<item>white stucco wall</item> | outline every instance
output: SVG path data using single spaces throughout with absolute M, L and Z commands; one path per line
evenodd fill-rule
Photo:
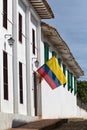
M 67 89 L 62 86 L 60 86 L 54 90 L 52 90 L 44 80 L 43 78 L 42 84 L 41 88 L 42 86 L 42 117 L 45 118 L 61 118 L 72 117 L 76 117 L 77 110 L 76 105 L 76 98 L 73 94 L 73 93 L 71 94 Z
M 37 58 L 37 52 L 38 43 L 37 39 L 38 33 L 38 28 L 40 25 L 40 19 L 36 13 L 31 6 L 27 6 L 27 8 L 24 3 L 26 3 L 25 1 L 21 2 L 21 0 L 18 0 L 17 5 L 17 16 L 16 21 L 17 19 L 17 26 L 14 18 L 16 28 L 17 30 L 16 29 L 17 34 L 16 39 L 16 47 L 14 49 L 14 56 L 15 58 L 15 53 L 17 54 L 14 63 L 16 64 L 17 70 L 15 77 L 16 77 L 17 74 L 17 78 L 15 79 L 19 79 L 19 60 L 22 63 L 23 67 L 23 96 L 24 100 L 23 104 L 20 104 L 19 101 L 19 81 L 17 81 L 17 85 L 15 90 L 16 90 L 17 97 L 15 105 L 18 110 L 16 111 L 20 114 L 24 114 L 24 115 L 28 114 L 32 116 L 34 116 L 35 115 L 34 110 L 35 112 L 34 103 L 34 97 L 33 80 L 33 72 L 35 68 L 34 65 L 34 61 L 37 60 L 32 58 Z M 23 27 L 22 32 L 22 43 L 19 42 L 18 37 L 18 16 L 19 12 L 22 16 L 22 23 Z M 34 55 L 33 56 L 32 49 L 32 29 L 36 30 L 35 31 L 35 44 L 36 44 L 35 48 L 36 54 Z M 16 10 L 15 8 L 15 10 L 14 13 Z M 14 35 L 15 37 L 15 32 Z M 40 40 L 40 35 L 39 38 Z M 33 17 L 33 21 L 32 19 Z
M 1 81 L 1 101 L 2 99 L 1 107 L 1 111 L 4 112 L 9 113 L 13 113 L 13 80 L 12 76 L 13 78 L 12 71 L 12 55 L 8 54 L 8 64 L 11 64 L 9 65 L 11 66 L 8 65 L 8 100 L 4 100 L 3 96 L 4 98 L 3 92 L 4 94 L 3 89 L 3 85 L 4 87 L 3 82 L 2 83 Z M 3 70 L 2 68 L 2 82 L 3 81 Z M 3 63 L 1 64 L 3 65 Z M 3 68 L 3 66 L 1 67 Z M 3 52 L 2 53 L 3 55 Z M 2 55 L 2 57 L 3 57 L 3 56 Z M 7 106 L 8 106 L 8 107 L 7 108 Z
M 68 89 L 67 83 L 65 87 L 62 86 L 62 85 L 57 88 L 53 90 L 50 87 L 44 79 L 44 77 L 41 83 L 41 87 L 42 101 L 41 100 L 42 104 L 42 118 L 59 118 L 76 117 L 77 113 L 76 97 L 76 95 L 74 95 L 74 90 L 71 94 L 70 90 L 69 92 Z M 47 41 L 48 44 L 50 42 L 48 41 L 42 36 L 42 40 L 43 39 L 41 43 L 40 48 L 41 46 L 41 52 L 40 50 L 41 56 L 41 64 L 40 66 L 44 64 L 44 43 L 43 41 Z M 52 56 L 52 52 L 51 52 L 53 48 L 51 44 L 50 45 L 51 50 L 50 48 L 49 52 L 49 58 L 53 57 Z M 67 76 L 67 70 L 66 72 L 66 78 Z M 62 69 L 62 64 L 61 67 Z
M 35 70 L 34 61 L 37 59 L 32 60 L 34 57 L 37 58 L 37 53 L 38 49 L 37 49 L 40 38 L 38 31 L 39 31 L 38 29 L 40 25 L 40 19 L 36 13 L 31 6 L 27 7 L 23 3 L 21 0 L 15 0 L 15 3 L 13 0 L 13 8 L 12 5 L 12 0 L 11 0 L 9 1 L 8 2 L 8 29 L 3 28 L 3 14 L 2 9 L 3 11 L 3 4 L 1 0 L 0 5 L 0 19 L 1 17 L 0 24 L 0 28 L 1 26 L 0 33 L 0 60 L 1 58 L 0 65 L 0 74 L 1 72 L 0 81 L 0 108 L 2 112 L 10 113 L 14 113 L 15 112 L 19 114 L 23 114 L 25 115 L 29 114 L 33 116 L 34 116 L 34 100 L 33 81 L 33 75 L 32 75 Z M 7 101 L 3 99 L 3 50 L 4 50 L 7 52 L 8 56 L 8 74 L 9 92 L 9 100 L 7 100 Z M 21 62 L 23 67 L 23 104 L 20 104 L 19 99 L 19 62 Z M 22 16 L 22 28 L 23 26 L 22 33 L 22 43 L 19 42 L 18 35 L 18 28 L 19 22 L 18 24 L 19 17 L 18 19 L 19 12 Z M 35 31 L 36 54 L 34 56 L 32 53 L 32 29 L 36 30 Z M 11 34 L 13 37 L 15 41 L 14 45 L 12 46 L 13 47 L 9 46 L 7 39 L 9 38 L 7 36 L 5 39 L 4 35 L 7 34 Z M 26 76 L 28 76 L 27 79 L 26 81 Z M 8 108 L 6 107 L 7 105 L 8 107 Z M 31 19 L 34 18 L 33 20 Z M 27 52 L 26 50 L 27 47 Z M 28 70 L 28 75 L 27 73 Z M 28 92 L 29 89 L 29 94 Z M 12 15 L 13 13 L 13 17 Z M 26 68 L 27 66 L 27 70 Z M 27 60 L 29 61 L 26 61 Z
M 77 117 L 84 118 L 82 119 L 87 119 L 87 111 L 83 109 L 78 106 L 77 107 Z
M 22 0 L 18 0 L 18 4 L 17 17 L 17 26 L 19 29 L 18 25 L 19 25 L 18 19 L 19 21 L 19 12 L 22 16 L 22 43 L 19 42 L 19 37 L 18 37 L 17 38 L 17 45 L 18 59 L 18 80 L 19 78 L 19 62 L 23 63 L 22 64 L 23 78 L 23 104 L 20 104 L 20 99 L 19 94 L 20 96 L 19 91 L 19 81 L 18 84 L 18 112 L 19 114 L 23 114 L 26 115 L 27 113 L 27 106 L 26 102 L 27 104 L 26 97 L 27 99 L 26 94 L 26 45 L 25 41 L 26 43 L 25 28 L 25 18 L 26 14 L 25 16 L 26 12 L 26 8 L 25 5 L 20 1 Z M 17 37 L 19 32 L 19 31 L 18 29 L 17 33 L 18 31 L 17 35 Z
M 34 100 L 34 85 L 33 72 L 37 70 L 37 68 L 35 66 L 35 61 L 38 60 L 38 47 L 40 39 L 39 31 L 40 21 L 39 17 L 35 14 L 35 13 L 31 8 L 30 21 L 30 26 L 29 30 L 30 38 L 30 69 L 31 67 L 30 72 L 31 70 L 30 75 L 30 80 L 31 78 L 30 83 L 30 88 L 31 102 L 31 113 L 34 117 L 35 113 Z M 33 49 L 32 38 L 32 28 L 35 32 L 35 54 L 33 54 L 33 50 L 32 52 Z M 39 34 L 39 38 L 38 40 L 38 36 Z
M 35 117 L 34 108 L 34 99 L 33 82 L 33 78 L 32 73 L 33 75 L 33 69 L 34 61 L 32 61 L 33 56 L 34 57 L 37 57 L 37 48 L 36 51 L 36 55 L 32 55 L 32 27 L 35 31 L 36 39 L 35 38 L 36 44 L 36 49 L 38 44 L 37 40 L 39 41 L 37 37 L 38 29 L 38 28 L 40 25 L 40 19 L 37 15 L 36 13 L 31 6 L 26 7 L 21 1 L 22 0 L 14 0 L 16 1 L 9 0 L 8 3 L 8 29 L 3 28 L 3 14 L 2 9 L 3 11 L 3 4 L 1 0 L 0 3 L 0 29 L 0 73 L 0 117 L 0 121 L 2 125 L 0 127 L 1 130 L 11 127 L 13 120 L 17 120 L 16 119 L 20 122 L 20 120 L 23 121 L 28 121 L 36 119 Z M 9 95 L 9 100 L 4 100 L 3 97 L 3 51 L 4 49 L 7 53 L 8 57 L 8 77 Z M 19 62 L 23 63 L 22 64 L 23 76 L 23 104 L 20 104 L 19 95 Z M 22 23 L 23 27 L 22 32 L 22 44 L 19 42 L 18 37 L 18 16 L 19 12 L 22 16 Z M 5 38 L 4 35 L 6 34 L 11 34 L 15 41 L 14 45 L 12 46 L 13 47 L 9 46 L 8 41 L 7 42 L 8 37 Z M 31 13 L 36 19 L 36 23 L 32 22 L 31 17 Z M 39 38 L 40 40 L 40 35 Z M 33 119 L 32 117 L 33 115 Z
M 13 78 L 12 63 L 12 48 L 13 47 L 9 46 L 7 39 L 8 41 L 8 38 L 11 38 L 7 35 L 10 34 L 12 34 L 12 0 L 11 0 L 9 1 L 8 2 L 8 17 L 7 24 L 7 28 L 6 30 L 3 26 L 3 8 L 2 4 L 3 5 L 2 1 L 0 1 L 0 20 L 1 18 L 0 23 L 0 60 L 1 58 L 0 63 L 0 75 L 1 73 L 0 78 L 0 96 L 1 94 L 0 98 L 1 102 L 1 106 L 0 107 L 2 112 L 11 113 L 13 112 Z M 7 52 L 8 64 L 8 92 L 9 90 L 8 95 L 8 99 L 10 100 L 4 100 L 3 89 L 3 51 L 6 51 Z M 10 63 L 10 67 L 9 65 Z M 7 107 L 8 105 L 8 109 Z

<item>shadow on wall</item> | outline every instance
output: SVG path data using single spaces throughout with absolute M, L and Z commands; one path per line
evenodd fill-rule
M 77 100 L 77 105 L 81 108 L 87 111 L 87 103 L 83 103 L 78 97 Z
M 12 128 L 20 127 L 21 126 L 27 123 L 26 121 L 20 120 L 16 120 L 14 119 L 12 123 Z

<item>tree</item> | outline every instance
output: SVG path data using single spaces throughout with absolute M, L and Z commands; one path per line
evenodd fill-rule
M 77 97 L 82 101 L 80 102 L 87 103 L 87 81 L 77 81 Z

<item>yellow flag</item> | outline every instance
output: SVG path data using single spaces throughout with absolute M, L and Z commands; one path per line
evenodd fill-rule
M 65 76 L 59 64 L 58 65 L 58 61 L 54 55 L 50 60 L 46 62 L 46 64 L 56 76 L 58 80 L 59 80 L 61 84 L 65 84 L 67 81 Z

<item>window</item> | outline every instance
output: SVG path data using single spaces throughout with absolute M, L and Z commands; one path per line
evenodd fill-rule
M 52 51 L 52 56 L 53 56 L 57 57 L 55 56 L 57 55 L 55 51 Z
M 44 43 L 44 62 L 48 61 L 49 59 L 49 45 L 46 43 Z
M 35 54 L 35 31 L 36 30 L 32 29 L 32 47 L 33 51 L 32 49 L 34 56 Z
M 58 62 L 61 67 L 61 60 L 62 59 L 58 58 Z
M 73 80 L 72 73 L 68 71 L 68 90 L 71 90 L 72 93 L 73 90 Z
M 73 74 L 71 72 L 71 94 L 73 90 Z
M 3 0 L 3 27 L 7 29 L 7 0 Z
M 37 116 L 37 76 L 35 71 L 33 74 L 33 76 L 34 80 L 33 78 L 34 86 L 34 102 L 35 112 L 35 116 Z
M 71 88 L 71 75 L 68 69 L 68 92 Z
M 76 77 L 74 77 L 74 96 L 77 92 L 77 86 Z
M 22 44 L 22 16 L 19 12 L 19 40 Z
M 22 64 L 23 63 L 19 62 L 19 87 L 20 99 L 20 103 L 23 104 L 23 79 L 22 68 Z
M 63 72 L 66 77 L 66 67 L 63 63 Z
M 66 77 L 66 67 L 63 63 L 63 72 Z M 66 83 L 62 86 L 65 87 Z
M 3 84 L 4 88 L 4 99 L 7 100 L 8 100 L 8 64 L 7 53 L 5 52 L 3 52 L 3 82 L 4 86 Z

